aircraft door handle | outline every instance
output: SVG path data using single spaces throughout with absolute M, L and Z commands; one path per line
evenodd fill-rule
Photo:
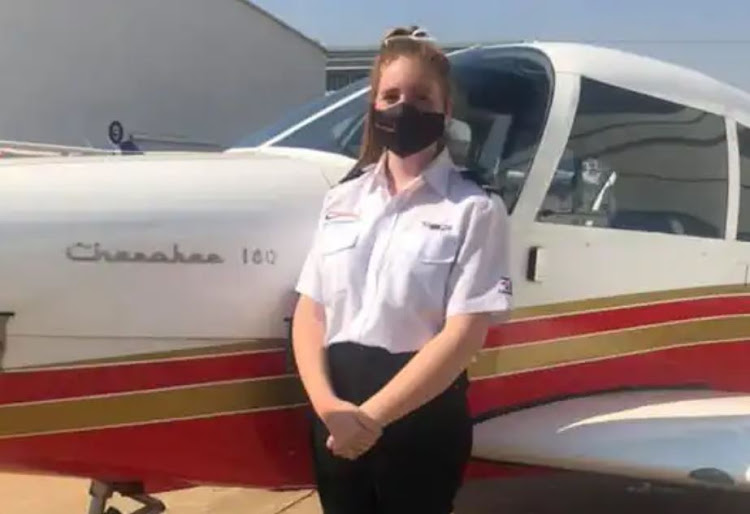
M 0 312 L 0 370 L 4 369 L 4 357 L 6 352 L 7 344 L 7 324 L 10 319 L 14 316 L 14 312 Z
M 547 270 L 546 269 L 547 265 L 546 250 L 542 247 L 531 247 L 528 254 L 527 271 L 527 280 L 534 282 L 543 282 L 546 277 Z

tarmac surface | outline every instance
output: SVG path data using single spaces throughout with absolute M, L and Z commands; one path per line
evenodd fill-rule
M 534 514 L 581 513 L 644 514 L 648 513 L 671 514 L 729 514 L 750 512 L 750 495 L 699 490 L 686 491 L 674 488 L 659 488 L 651 489 L 633 481 L 603 477 L 567 474 L 540 478 L 524 478 L 499 481 L 492 480 L 468 484 L 458 497 L 456 514 Z M 321 514 L 314 491 L 277 492 L 224 488 L 201 487 L 157 495 L 167 505 L 169 514 Z M 0 510 L 3 514 L 86 514 L 88 507 L 88 481 L 76 479 L 0 474 L 0 496 L 3 500 Z M 128 499 L 116 497 L 110 505 L 118 507 L 125 514 L 132 512 L 140 506 Z

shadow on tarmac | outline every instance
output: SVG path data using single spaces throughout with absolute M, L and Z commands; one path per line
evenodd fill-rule
M 498 514 L 502 513 L 525 514 L 580 513 L 643 514 L 648 513 L 671 514 L 730 514 L 750 512 L 750 494 L 710 490 L 701 488 L 687 489 L 665 486 L 650 486 L 634 480 L 575 473 L 562 473 L 540 477 L 529 477 L 500 480 L 485 480 L 469 483 L 462 489 L 457 498 L 455 514 Z

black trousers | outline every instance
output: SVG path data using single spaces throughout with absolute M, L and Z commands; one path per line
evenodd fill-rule
M 378 441 L 369 451 L 354 461 L 335 457 L 325 445 L 329 434 L 324 424 L 314 415 L 312 422 L 312 443 L 314 468 L 321 505 L 325 514 L 449 514 L 453 509 L 454 498 L 462 482 L 463 473 L 470 456 L 472 441 L 472 426 L 466 395 L 468 381 L 465 372 L 453 385 L 436 398 L 387 427 Z M 360 405 L 380 389 L 413 357 L 413 353 L 393 354 L 385 350 L 352 343 L 337 343 L 329 347 L 327 354 L 331 381 L 338 398 Z

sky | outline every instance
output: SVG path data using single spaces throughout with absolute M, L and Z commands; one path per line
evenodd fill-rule
M 498 42 L 512 40 L 551 40 L 584 41 L 623 49 L 692 67 L 750 91 L 750 2 L 742 0 L 298 0 L 251 0 L 326 47 L 376 45 L 389 28 L 399 25 L 418 24 L 428 29 L 438 40 L 447 44 Z

